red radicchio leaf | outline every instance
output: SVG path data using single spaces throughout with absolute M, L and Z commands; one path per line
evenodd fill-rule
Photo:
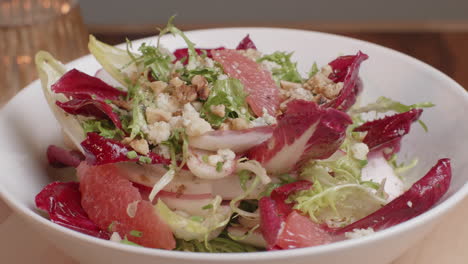
M 249 34 L 242 39 L 236 48 L 236 50 L 242 50 L 253 49 L 257 50 L 257 49 L 253 41 L 250 39 Z
M 383 149 L 385 157 L 388 158 L 392 154 L 398 152 L 400 148 L 400 142 L 402 137 L 410 132 L 411 124 L 419 119 L 423 111 L 422 109 L 413 109 L 407 112 L 396 114 L 379 119 L 367 122 L 353 130 L 357 132 L 367 132 L 366 136 L 364 137 L 363 142 L 368 145 L 370 151 L 374 151 Z
M 259 200 L 260 220 L 260 226 L 262 234 L 268 246 L 269 250 L 275 249 L 278 237 L 284 225 L 285 220 L 292 211 L 293 204 L 287 204 L 285 201 L 291 193 L 298 191 L 310 189 L 313 183 L 303 180 L 284 185 L 273 190 L 270 197 L 263 197 Z
M 336 83 L 339 82 L 343 82 L 343 87 L 338 96 L 334 99 L 326 104 L 327 107 L 329 107 L 344 111 L 348 110 L 355 102 L 358 94 L 362 88 L 362 82 L 358 80 L 359 68 L 361 63 L 369 57 L 367 55 L 359 51 L 356 55 L 352 55 L 342 56 L 329 63 L 332 68 L 333 72 L 328 77 Z
M 182 48 L 174 51 L 173 55 L 177 58 L 173 61 L 175 62 L 183 59 L 184 58 L 188 58 L 188 48 Z M 212 56 L 211 52 L 214 50 L 223 50 L 226 48 L 222 47 L 218 47 L 218 48 L 209 49 L 205 49 L 199 48 L 195 49 L 197 53 L 197 54 L 202 55 L 205 51 L 207 56 L 207 57 L 212 58 Z M 188 60 L 185 60 L 183 63 L 185 66 L 188 62 Z
M 72 69 L 63 75 L 56 83 L 52 85 L 51 89 L 56 93 L 62 93 L 68 97 L 78 98 L 83 99 L 89 99 L 106 100 L 104 99 L 112 100 L 116 100 L 127 95 L 128 94 L 124 91 L 119 90 L 109 85 L 103 81 L 98 78 L 88 75 L 82 72 L 75 69 Z
M 292 211 L 293 204 L 285 202 L 289 195 L 297 191 L 310 189 L 312 187 L 312 183 L 310 181 L 302 180 L 283 185 L 273 190 L 270 197 L 277 204 L 278 214 L 282 217 L 287 217 Z
M 132 148 L 123 144 L 118 141 L 102 137 L 96 133 L 92 132 L 87 134 L 87 138 L 81 143 L 81 145 L 85 151 L 86 159 L 87 163 L 91 165 L 100 165 L 127 161 L 131 161 L 135 162 L 139 160 L 140 156 L 135 157 L 137 158 L 130 159 L 127 155 L 128 152 L 133 150 Z M 146 156 L 151 159 L 151 164 L 170 164 L 170 160 L 164 158 L 152 152 L 151 152 Z
M 94 223 L 90 220 L 81 205 L 81 194 L 79 190 L 79 182 L 53 182 L 46 186 L 40 193 L 36 195 L 35 201 L 37 208 L 48 212 L 51 221 L 58 224 L 85 234 L 104 239 L 109 239 L 111 235 L 107 232 L 102 230 Z
M 92 116 L 101 119 L 110 119 L 114 124 L 114 125 L 120 129 L 122 129 L 122 125 L 118 115 L 113 112 L 112 106 L 103 101 L 99 100 L 91 99 L 87 98 L 87 99 L 76 98 L 65 102 L 56 101 L 56 105 L 63 109 L 66 112 L 75 115 Z
M 417 182 L 413 184 L 411 188 L 403 194 L 372 214 L 358 221 L 340 229 L 333 230 L 335 234 L 341 234 L 358 229 L 372 228 L 377 231 L 383 229 L 396 225 L 419 215 L 425 212 L 435 205 L 447 191 L 450 185 L 451 179 L 451 169 L 450 160 L 445 158 L 439 160 L 435 166 L 431 168 L 427 174 Z
M 63 148 L 54 145 L 50 145 L 47 149 L 47 157 L 49 164 L 53 167 L 57 168 L 70 167 L 74 167 L 76 168 L 84 158 L 84 157 L 79 151 L 73 150 L 67 150 Z
M 258 160 L 269 172 L 278 173 L 288 172 L 296 166 L 300 166 L 302 162 L 311 159 L 323 159 L 327 158 L 337 150 L 344 140 L 347 126 L 352 123 L 351 119 L 346 113 L 330 108 L 324 108 L 320 107 L 314 102 L 299 100 L 295 100 L 288 103 L 286 112 L 278 118 L 278 123 L 271 138 L 261 144 L 254 147 L 248 151 L 248 158 Z

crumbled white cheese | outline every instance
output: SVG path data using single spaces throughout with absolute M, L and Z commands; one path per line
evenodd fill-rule
M 159 144 L 153 150 L 153 152 L 167 159 L 169 159 L 171 158 L 170 154 L 170 150 L 168 146 L 167 145 Z
M 183 120 L 182 116 L 175 116 L 171 117 L 171 118 L 168 123 L 169 123 L 172 129 L 181 128 L 183 127 Z
M 150 125 L 149 126 L 148 139 L 152 142 L 158 144 L 169 139 L 171 132 L 171 126 L 169 123 L 162 121 L 158 122 L 156 122 Z
M 221 156 L 225 161 L 228 160 L 232 160 L 234 159 L 236 155 L 232 150 L 228 149 L 219 149 L 217 152 L 217 154 Z
M 212 68 L 214 67 L 214 61 L 210 58 L 206 57 L 204 61 L 204 63 L 205 67 Z
M 272 71 L 275 69 L 280 68 L 282 67 L 278 64 L 274 62 L 265 60 L 266 61 L 262 61 L 261 64 L 264 68 L 271 72 Z
M 253 127 L 257 127 L 270 125 L 277 124 L 277 122 L 276 118 L 270 115 L 264 107 L 263 110 L 263 116 L 258 118 L 254 119 L 251 123 Z
M 228 79 L 228 76 L 224 74 L 222 74 L 218 76 L 218 80 L 224 80 Z
M 412 201 L 408 201 L 407 203 L 408 207 L 412 208 L 413 204 Z
M 167 93 L 161 93 L 159 94 L 158 94 L 155 101 L 156 105 L 158 108 L 167 112 L 173 113 L 179 109 L 179 104 L 177 100 Z
M 353 231 L 351 232 L 347 232 L 345 233 L 345 237 L 349 239 L 353 239 L 367 236 L 372 234 L 376 232 L 373 230 L 374 229 L 370 227 L 366 229 L 353 229 Z
M 186 129 L 186 132 L 188 136 L 198 136 L 213 130 L 211 126 L 207 121 L 200 117 L 200 115 L 190 103 L 188 103 L 184 105 L 183 114 L 183 125 Z
M 362 143 L 358 142 L 360 143 L 355 143 L 351 145 L 351 150 L 353 157 L 359 160 L 366 160 L 367 158 L 367 154 L 369 153 L 369 149 L 367 145 L 364 143 Z
M 214 167 L 219 163 L 217 162 L 224 162 L 223 156 L 222 158 L 220 155 L 209 155 L 208 158 L 208 164 Z

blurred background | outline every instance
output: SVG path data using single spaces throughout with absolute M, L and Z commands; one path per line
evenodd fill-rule
M 23 87 L 36 78 L 33 60 L 35 52 L 40 49 L 49 50 L 65 63 L 87 53 L 86 45 L 88 33 L 95 34 L 99 39 L 112 44 L 124 42 L 126 37 L 134 39 L 156 34 L 156 28 L 164 25 L 170 16 L 177 14 L 176 25 L 185 30 L 204 28 L 248 26 L 280 27 L 295 28 L 335 33 L 369 41 L 401 51 L 428 63 L 446 73 L 468 88 L 468 75 L 465 70 L 468 66 L 468 0 L 355 0 L 351 1 L 339 0 L 316 1 L 306 0 L 240 0 L 232 1 L 210 0 L 182 0 L 160 1 L 136 0 L 0 0 L 0 61 L 4 70 L 0 72 L 0 105 L 11 97 Z

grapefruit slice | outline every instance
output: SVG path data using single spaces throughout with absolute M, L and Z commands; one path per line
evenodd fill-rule
M 245 91 L 248 95 L 246 100 L 254 113 L 258 116 L 263 116 L 263 108 L 272 116 L 275 116 L 280 104 L 279 89 L 276 85 L 272 77 L 270 72 L 262 68 L 259 64 L 235 50 L 225 49 L 227 50 L 220 50 L 212 51 L 213 59 L 222 65 L 225 73 L 230 77 L 238 79 L 243 84 Z
M 162 221 L 155 211 L 151 203 L 143 200 L 139 192 L 115 165 L 109 164 L 98 166 L 90 166 L 83 162 L 77 168 L 77 173 L 80 180 L 80 189 L 82 196 L 81 204 L 91 220 L 104 230 L 110 229 L 111 232 L 118 232 L 121 237 L 126 236 L 128 240 L 143 246 L 147 247 L 167 249 L 173 249 L 175 246 L 175 240 L 170 229 L 166 223 Z M 135 237 L 135 233 L 140 234 Z
M 296 211 L 294 211 L 287 217 L 284 228 L 278 237 L 277 246 L 283 249 L 288 249 L 308 247 L 321 245 L 331 243 L 333 240 L 333 236 L 323 229 L 319 224 L 315 223 L 306 216 L 302 215 Z

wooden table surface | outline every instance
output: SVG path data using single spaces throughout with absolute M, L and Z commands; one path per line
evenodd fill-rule
M 423 61 L 440 70 L 457 81 L 464 87 L 468 87 L 468 32 L 340 32 L 335 31 L 335 33 L 369 41 L 400 51 Z M 420 243 L 412 248 L 392 264 L 437 264 L 441 263 L 464 264 L 468 263 L 468 252 L 465 248 L 468 243 L 468 224 L 465 223 L 468 218 L 468 199 L 465 199 L 459 207 L 444 218 L 442 222 Z M 148 36 L 148 34 L 105 34 L 98 32 L 92 32 L 99 40 L 112 44 L 124 43 L 126 35 L 129 39 L 136 39 Z M 0 225 L 11 212 L 0 201 Z

